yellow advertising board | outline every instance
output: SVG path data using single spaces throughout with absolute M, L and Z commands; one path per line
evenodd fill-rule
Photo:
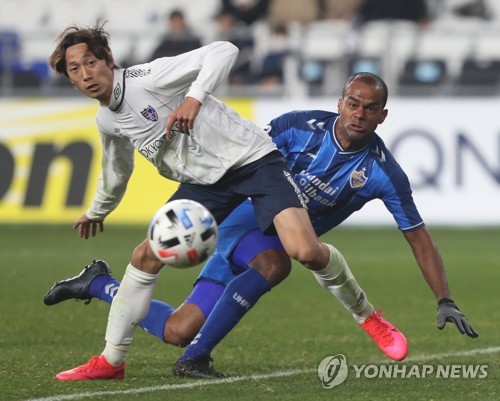
M 71 223 L 86 211 L 93 197 L 100 169 L 101 147 L 95 120 L 98 103 L 89 99 L 58 98 L 54 99 L 13 99 L 0 101 L 0 223 Z M 159 176 L 153 166 L 137 153 L 135 160 L 136 166 L 124 198 L 118 208 L 108 217 L 107 222 L 133 223 L 148 223 L 153 214 L 174 192 L 178 184 Z M 252 118 L 253 106 L 251 100 L 229 100 L 228 104 L 247 117 Z

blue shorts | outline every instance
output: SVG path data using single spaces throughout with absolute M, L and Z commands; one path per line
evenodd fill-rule
M 251 202 L 247 200 L 234 210 L 219 227 L 217 247 L 216 251 L 208 260 L 201 271 L 198 280 L 206 280 L 226 285 L 237 275 L 246 270 L 250 261 L 261 252 L 270 249 L 284 250 L 277 236 L 270 236 L 264 235 L 258 226 Z
M 213 215 L 219 225 L 239 205 L 248 198 L 252 200 L 256 220 L 261 230 L 266 233 L 275 234 L 273 220 L 276 215 L 283 210 L 292 207 L 304 207 L 299 196 L 299 191 L 290 174 L 285 159 L 279 151 L 273 151 L 259 160 L 233 170 L 229 170 L 219 181 L 212 185 L 180 184 L 177 190 L 170 199 L 191 199 L 204 205 Z
M 270 249 L 282 250 L 283 247 L 277 236 L 267 236 L 262 233 L 257 224 L 252 204 L 248 199 L 235 209 L 218 227 L 218 240 L 216 252 L 208 259 L 199 275 L 192 292 L 185 302 L 196 304 L 207 318 L 229 282 L 248 268 L 248 263 L 261 252 Z
M 187 303 L 191 303 L 197 305 L 200 309 L 205 317 L 206 320 L 224 291 L 225 287 L 224 285 L 206 280 L 198 280 L 195 285 L 194 289 L 185 301 Z

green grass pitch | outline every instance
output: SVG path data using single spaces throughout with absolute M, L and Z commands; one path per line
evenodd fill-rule
M 159 400 L 496 400 L 500 399 L 500 302 L 499 298 L 500 272 L 500 229 L 461 229 L 429 228 L 443 256 L 453 297 L 481 336 L 474 340 L 462 335 L 450 324 L 441 332 L 436 327 L 436 303 L 420 272 L 402 235 L 395 228 L 340 228 L 325 237 L 325 241 L 333 243 L 343 252 L 358 280 L 375 306 L 408 337 L 410 351 L 406 365 L 487 365 L 487 378 L 356 378 L 352 365 L 345 383 L 331 389 L 323 388 L 316 372 L 317 364 L 328 355 L 345 354 L 349 365 L 357 364 L 390 363 L 335 299 L 318 285 L 310 273 L 296 264 L 289 278 L 265 296 L 213 353 L 215 367 L 230 376 L 230 381 L 201 382 L 173 378 L 170 368 L 183 350 L 167 345 L 138 329 L 128 357 L 126 380 L 73 383 L 56 382 L 54 374 L 85 362 L 103 349 L 108 305 L 95 299 L 88 305 L 69 301 L 49 308 L 43 304 L 43 295 L 55 280 L 75 275 L 93 258 L 102 258 L 109 262 L 116 277 L 121 278 L 133 248 L 145 235 L 145 227 L 109 225 L 101 236 L 84 242 L 69 226 L 24 226 L 2 225 L 0 229 L 0 312 L 0 400 Z M 189 292 L 199 268 L 180 270 L 165 268 L 162 272 L 154 296 L 177 306 Z

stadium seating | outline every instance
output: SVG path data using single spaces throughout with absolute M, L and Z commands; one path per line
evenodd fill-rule
M 399 78 L 399 94 L 404 95 L 428 95 L 437 93 L 448 78 L 448 73 L 446 61 L 442 59 L 426 58 L 428 59 L 416 59 L 410 58 L 405 63 L 404 68 Z
M 500 1 L 487 1 L 493 18 L 489 20 L 479 18 L 450 16 L 452 8 L 448 0 L 442 3 L 442 13 L 425 28 L 412 22 L 388 20 L 370 22 L 360 26 L 351 21 L 331 20 L 318 20 L 308 24 L 289 24 L 290 49 L 284 86 L 297 87 L 297 79 L 308 86 L 319 88 L 311 94 L 328 95 L 338 92 L 338 87 L 350 73 L 366 70 L 380 74 L 400 95 L 411 94 L 423 88 L 424 93 L 486 93 L 483 89 L 489 85 L 492 96 L 500 93 L 495 82 L 500 54 Z M 220 0 L 205 0 L 198 2 L 179 0 L 160 2 L 156 0 L 105 0 L 22 0 L 2 0 L 0 16 L 0 70 L 3 94 L 13 92 L 8 86 L 60 86 L 46 65 L 58 33 L 72 23 L 91 25 L 98 21 L 108 21 L 106 27 L 111 35 L 111 44 L 116 60 L 124 66 L 147 61 L 165 29 L 165 16 L 176 7 L 185 13 L 187 21 L 206 43 L 213 36 L 214 18 L 220 5 Z M 271 29 L 263 22 L 253 26 L 255 40 L 251 56 L 253 66 L 260 65 L 269 47 Z M 287 88 L 282 93 L 292 93 L 294 88 Z M 459 86 L 464 90 L 455 90 Z M 296 73 L 290 71 L 295 67 Z
M 484 61 L 473 59 L 466 59 L 463 64 L 461 72 L 457 78 L 455 94 L 466 95 L 493 95 L 497 93 L 500 82 L 500 59 Z

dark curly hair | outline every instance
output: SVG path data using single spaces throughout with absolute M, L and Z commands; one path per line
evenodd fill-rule
M 57 45 L 55 49 L 49 58 L 49 63 L 51 67 L 56 73 L 64 75 L 68 77 L 66 66 L 66 50 L 70 47 L 77 44 L 83 43 L 87 44 L 89 51 L 93 53 L 97 59 L 104 60 L 108 63 L 113 61 L 112 54 L 109 45 L 109 34 L 104 29 L 105 22 L 101 24 L 97 23 L 94 27 L 81 27 L 76 25 L 66 28 L 58 37 L 56 41 Z M 118 65 L 114 64 L 114 68 L 120 68 Z

